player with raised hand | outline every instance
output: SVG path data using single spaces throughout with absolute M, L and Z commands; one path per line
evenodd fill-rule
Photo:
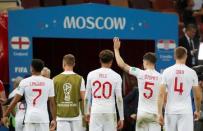
M 19 85 L 17 92 L 17 93 L 12 101 L 8 107 L 8 108 L 4 114 L 4 118 L 3 119 L 4 123 L 7 123 L 7 118 L 10 112 L 14 109 L 16 105 L 21 99 L 23 95 L 24 95 L 26 103 L 26 110 L 24 124 L 25 122 L 24 131 L 45 131 L 54 130 L 56 126 L 56 108 L 54 98 L 54 84 L 52 80 L 41 76 L 41 70 L 42 70 L 44 66 L 44 62 L 42 60 L 38 59 L 33 59 L 30 68 L 31 66 L 31 72 L 32 76 L 22 80 Z M 49 127 L 49 119 L 48 115 L 47 102 L 49 98 L 50 103 L 50 107 L 52 115 L 53 120 L 51 121 L 50 128 Z
M 93 71 L 88 74 L 86 87 L 85 102 L 85 110 L 86 118 L 88 119 L 90 114 L 90 116 L 89 131 L 117 131 L 117 129 L 122 129 L 123 127 L 124 113 L 123 107 L 122 88 L 122 80 L 119 74 L 112 70 L 111 67 L 113 62 L 114 56 L 113 52 L 109 50 L 104 50 L 100 52 L 99 57 L 100 58 L 101 68 L 97 69 Z M 119 120 L 117 124 L 116 108 L 116 104 L 117 104 L 119 116 Z M 91 107 L 89 107 L 89 106 L 91 102 Z
M 187 57 L 187 50 L 183 47 L 179 47 L 175 49 L 175 51 L 174 56 L 176 61 L 175 65 L 172 66 L 164 70 L 160 87 L 160 91 L 158 101 L 158 113 L 159 111 L 158 119 L 160 124 L 165 124 L 166 131 L 193 131 L 193 114 L 191 100 L 191 90 L 193 89 L 194 96 L 196 108 L 196 110 L 194 114 L 195 120 L 198 120 L 200 116 L 201 98 L 201 90 L 199 86 L 198 85 L 198 78 L 196 72 L 192 69 L 188 67 L 185 65 Z M 167 100 L 165 110 L 165 123 L 163 116 L 162 111 L 166 89 L 167 91 Z
M 138 107 L 137 120 L 136 127 L 136 131 L 159 131 L 161 130 L 161 126 L 156 122 L 156 116 L 158 113 L 157 103 L 158 99 L 159 88 L 161 80 L 161 75 L 155 69 L 156 57 L 154 53 L 149 52 L 144 55 L 143 60 L 143 65 L 145 70 L 142 70 L 138 68 L 129 66 L 129 65 L 124 62 L 120 55 L 119 49 L 120 49 L 121 44 L 119 38 L 115 37 L 113 40 L 114 44 L 114 48 L 116 60 L 119 67 L 126 72 L 136 77 L 137 77 L 138 81 L 139 97 Z

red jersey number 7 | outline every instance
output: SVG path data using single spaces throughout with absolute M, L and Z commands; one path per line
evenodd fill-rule
M 37 99 L 41 96 L 42 92 L 42 90 L 40 89 L 32 89 L 32 91 L 38 93 L 37 95 L 33 100 L 33 106 L 37 105 L 36 104 Z

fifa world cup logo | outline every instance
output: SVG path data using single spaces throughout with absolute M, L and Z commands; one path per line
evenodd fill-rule
M 66 101 L 70 101 L 70 94 L 72 87 L 73 86 L 69 83 L 65 83 L 63 86 L 64 94 L 65 95 L 64 100 Z

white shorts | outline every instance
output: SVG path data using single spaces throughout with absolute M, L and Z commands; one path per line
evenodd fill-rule
M 136 127 L 136 131 L 161 131 L 161 125 L 160 127 L 159 123 L 156 122 L 156 115 L 154 114 L 144 112 L 140 111 L 139 111 L 137 115 Z
M 193 119 L 193 115 L 191 114 L 166 114 L 165 117 L 165 131 L 192 131 L 194 130 L 193 127 L 194 129 L 193 124 L 194 126 Z
M 84 131 L 84 128 L 82 124 L 82 120 L 76 120 L 68 121 L 64 120 L 61 120 L 57 121 L 57 131 Z
M 115 113 L 102 113 L 104 114 L 100 113 L 102 114 L 92 113 L 94 114 L 91 114 L 90 118 L 89 131 L 117 131 L 117 118 Z
M 49 131 L 49 124 L 48 123 L 46 124 L 47 123 L 41 124 L 35 123 L 37 124 L 31 123 L 32 124 L 25 123 L 23 131 Z
M 15 130 L 16 131 L 23 131 L 24 126 L 22 121 L 17 121 L 16 119 Z

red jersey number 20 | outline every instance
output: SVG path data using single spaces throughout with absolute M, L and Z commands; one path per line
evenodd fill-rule
M 96 88 L 94 92 L 93 93 L 93 97 L 96 98 L 102 98 L 109 99 L 111 97 L 112 93 L 112 84 L 111 83 L 107 81 L 108 82 L 101 83 L 101 82 L 97 80 L 98 81 L 93 82 L 93 86 L 96 86 Z M 99 95 L 100 89 L 102 93 L 100 94 Z

